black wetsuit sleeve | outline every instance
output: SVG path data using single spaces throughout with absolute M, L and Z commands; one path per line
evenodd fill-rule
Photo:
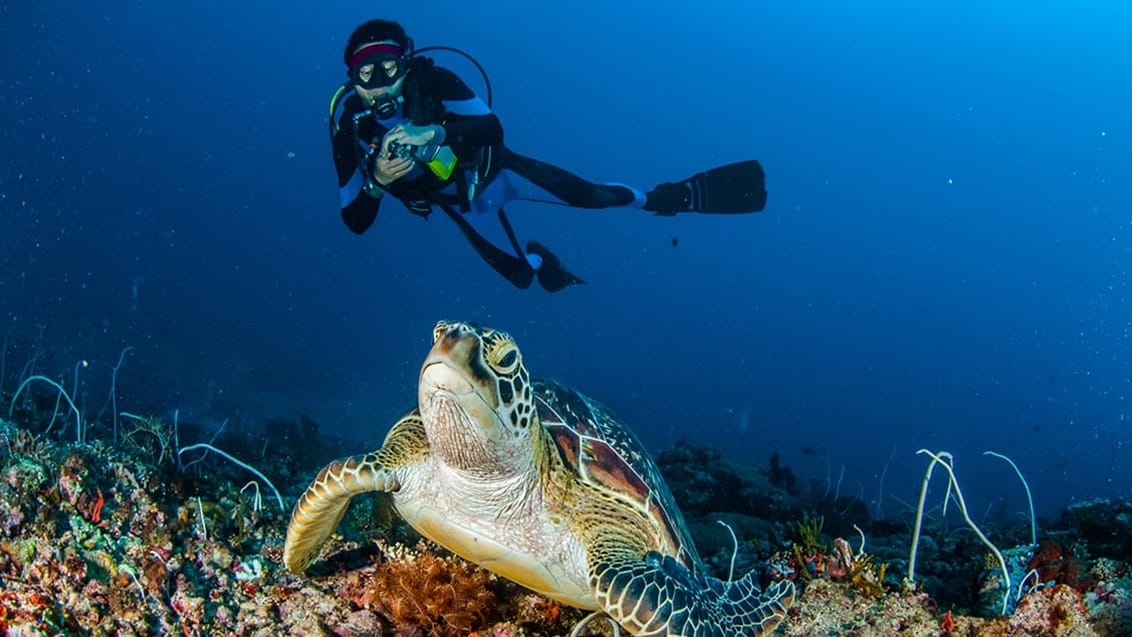
M 351 90 L 347 96 L 339 98 L 343 103 L 336 104 L 330 116 L 334 119 L 330 130 L 333 158 L 337 173 L 341 214 L 344 223 L 353 233 L 362 234 L 374 223 L 380 206 L 381 198 L 372 197 L 364 187 L 367 179 L 358 164 L 357 140 L 355 133 L 353 116 L 361 107 L 361 100 Z
M 446 112 L 445 120 L 442 124 L 445 130 L 445 143 L 456 149 L 469 149 L 487 146 L 495 146 L 503 144 L 503 128 L 498 118 L 482 100 L 454 73 L 441 67 L 435 67 L 429 80 L 442 102 Z

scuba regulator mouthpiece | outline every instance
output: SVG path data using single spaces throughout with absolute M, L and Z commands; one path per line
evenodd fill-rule
M 396 115 L 402 102 L 402 97 L 399 95 L 391 95 L 387 94 L 376 97 L 371 107 L 371 110 L 376 118 L 381 120 L 388 119 Z

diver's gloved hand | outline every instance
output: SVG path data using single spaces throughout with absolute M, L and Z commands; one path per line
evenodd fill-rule
M 401 124 L 391 129 L 383 139 L 383 146 L 387 146 L 391 142 L 416 146 L 424 146 L 429 144 L 440 145 L 444 142 L 445 132 L 443 127 L 438 125 L 420 126 L 408 124 Z

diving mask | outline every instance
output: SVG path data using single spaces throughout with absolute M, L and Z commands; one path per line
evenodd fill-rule
M 365 45 L 361 48 L 350 58 L 348 72 L 350 79 L 353 83 L 366 89 L 373 89 L 391 86 L 404 76 L 407 70 L 408 57 L 400 46 L 386 42 Z

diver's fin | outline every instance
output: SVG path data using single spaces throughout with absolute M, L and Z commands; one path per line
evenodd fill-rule
M 585 284 L 584 280 L 569 272 L 563 268 L 558 257 L 538 242 L 532 240 L 526 244 L 526 253 L 538 255 L 542 261 L 537 270 L 537 279 L 540 285 L 549 292 L 556 292 L 569 286 L 574 285 Z
M 682 212 L 693 212 L 727 214 L 757 212 L 764 209 L 767 196 L 765 188 L 765 174 L 758 160 L 749 160 L 706 170 L 680 182 L 661 184 L 647 194 L 647 199 L 644 209 L 667 217 Z
M 526 259 L 508 253 L 496 246 L 479 234 L 463 216 L 447 204 L 441 204 L 441 208 L 457 225 L 476 251 L 485 262 L 519 289 L 525 289 L 529 287 L 535 277 L 535 271 Z M 505 228 L 514 242 L 513 236 L 508 223 Z M 500 215 L 506 225 L 506 219 L 500 210 Z

